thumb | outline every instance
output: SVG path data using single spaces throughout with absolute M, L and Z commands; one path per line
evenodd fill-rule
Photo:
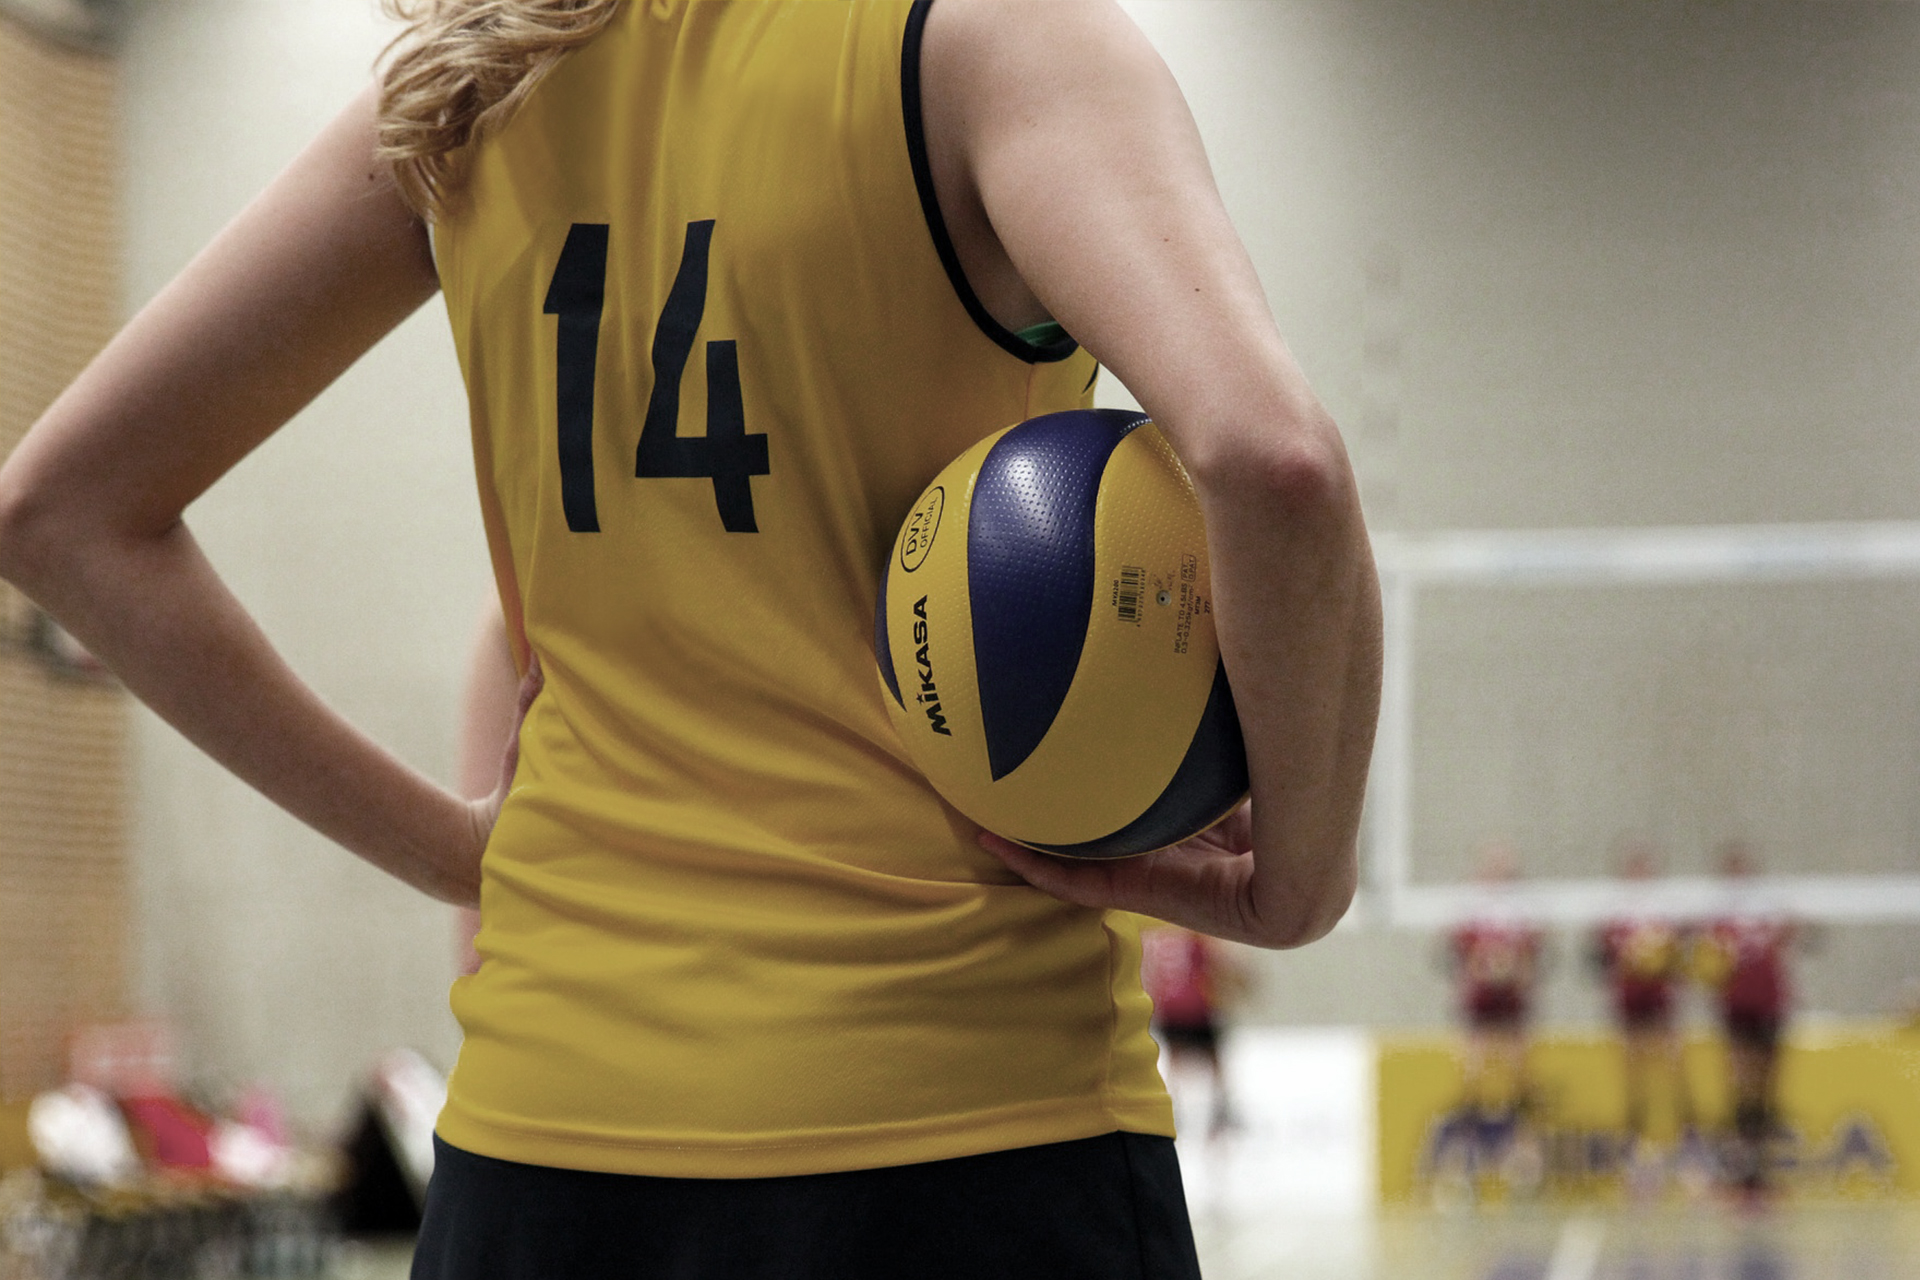
M 513 732 L 509 735 L 504 748 L 496 794 L 503 799 L 510 789 L 517 770 L 520 745 L 520 735 L 531 706 L 544 688 L 544 672 L 537 652 L 530 651 L 529 663 L 518 688 L 517 701 Z

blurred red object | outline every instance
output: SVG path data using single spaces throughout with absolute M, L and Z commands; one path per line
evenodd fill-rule
M 131 1128 L 136 1146 L 147 1161 L 156 1168 L 179 1170 L 210 1170 L 213 1164 L 210 1140 L 214 1125 L 211 1119 L 169 1094 L 119 1098 L 119 1105 Z

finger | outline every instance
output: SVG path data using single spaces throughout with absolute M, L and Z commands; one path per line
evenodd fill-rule
M 982 831 L 978 837 L 978 844 L 1000 860 L 1024 880 L 1039 887 L 1035 879 L 1036 875 L 1043 878 L 1047 874 L 1046 859 L 1034 851 L 990 832 Z
M 533 702 L 544 687 L 544 671 L 537 652 L 530 652 L 529 663 L 520 685 L 517 710 L 518 719 L 523 721 Z
M 1112 905 L 1113 895 L 1110 870 L 1104 863 L 1074 862 L 1042 854 L 988 832 L 981 832 L 979 843 L 1031 886 L 1058 898 L 1082 906 L 1103 907 Z
M 1252 805 L 1250 799 L 1241 804 L 1214 828 L 1221 838 L 1221 842 L 1236 851 L 1250 850 L 1252 842 Z

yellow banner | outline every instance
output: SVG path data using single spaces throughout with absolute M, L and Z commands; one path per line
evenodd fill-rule
M 1381 1200 L 1390 1203 L 1546 1197 L 1573 1199 L 1707 1194 L 1723 1183 L 1732 1124 L 1726 1050 L 1718 1037 L 1690 1036 L 1681 1047 L 1680 1067 L 1650 1073 L 1642 1142 L 1628 1140 L 1625 1050 L 1617 1039 L 1598 1035 L 1556 1035 L 1538 1038 L 1527 1050 L 1522 1082 L 1501 1096 L 1521 1098 L 1517 1108 L 1467 1098 L 1459 1038 L 1381 1038 L 1378 1061 L 1378 1132 Z M 1777 1130 L 1768 1147 L 1777 1186 L 1804 1194 L 1920 1192 L 1920 1030 L 1861 1025 L 1796 1031 L 1782 1044 L 1777 1083 Z

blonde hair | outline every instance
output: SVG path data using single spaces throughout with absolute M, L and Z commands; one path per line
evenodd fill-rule
M 376 156 L 390 166 L 401 197 L 422 217 L 431 220 L 443 213 L 459 192 L 465 147 L 502 127 L 539 82 L 567 52 L 592 40 L 616 15 L 621 0 L 384 0 L 386 11 L 409 24 L 386 53 L 378 115 Z

